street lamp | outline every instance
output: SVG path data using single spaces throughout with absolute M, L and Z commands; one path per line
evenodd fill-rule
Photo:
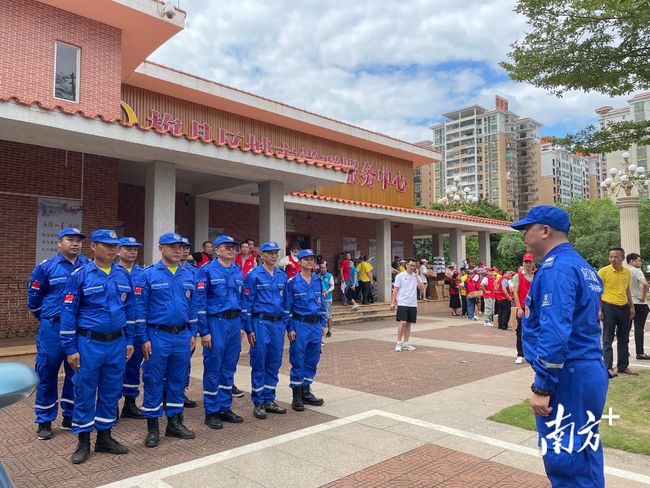
M 454 184 L 445 190 L 445 196 L 437 201 L 439 204 L 448 206 L 459 205 L 463 203 L 477 203 L 479 199 L 471 190 L 469 187 L 461 188 L 461 177 L 457 175 L 453 178 Z
M 629 163 L 630 155 L 627 151 L 622 153 L 623 165 L 622 169 L 614 168 L 609 169 L 609 176 L 600 183 L 601 188 L 606 189 L 610 197 L 614 197 L 619 208 L 620 224 L 621 246 L 627 253 L 640 251 L 638 209 L 639 205 L 639 195 L 646 194 L 646 168 Z M 637 189 L 637 194 L 633 195 L 633 189 Z M 620 196 L 621 192 L 625 194 Z

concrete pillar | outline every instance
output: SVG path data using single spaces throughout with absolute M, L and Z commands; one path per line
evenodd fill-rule
M 160 253 L 158 249 L 158 240 L 162 234 L 175 231 L 175 210 L 176 188 L 175 166 L 171 163 L 159 161 L 154 161 L 147 166 L 145 178 L 145 206 L 144 261 L 146 266 L 160 260 Z
M 389 302 L 391 298 L 391 264 L 392 260 L 391 251 L 391 222 L 388 220 L 378 220 L 376 223 L 376 248 L 377 252 L 376 259 L 376 263 L 374 267 L 377 284 L 377 297 L 379 302 Z
M 444 256 L 443 235 L 439 234 L 432 234 L 431 239 L 432 237 L 432 257 Z
M 456 263 L 457 266 L 461 262 L 464 257 L 465 252 L 462 246 L 463 242 L 462 235 L 462 230 L 458 229 L 452 229 L 449 234 L 449 241 L 450 261 Z
M 259 184 L 259 210 L 260 228 L 259 245 L 268 241 L 276 241 L 284 250 L 286 238 L 286 230 L 284 200 L 284 188 L 281 182 L 268 181 L 263 183 Z
M 479 259 L 481 261 L 487 266 L 491 266 L 491 260 L 490 237 L 490 232 L 478 232 Z
M 621 247 L 624 249 L 626 254 L 633 253 L 640 253 L 639 220 L 638 212 L 639 204 L 639 196 L 626 196 L 617 198 L 617 206 L 619 207 Z
M 191 240 L 194 250 L 199 250 L 203 242 L 209 239 L 209 212 L 210 202 L 209 198 L 204 197 L 194 196 L 192 200 L 192 226 Z

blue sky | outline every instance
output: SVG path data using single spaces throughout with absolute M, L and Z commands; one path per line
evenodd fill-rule
M 202 0 L 173 0 L 189 13 L 185 29 L 151 56 L 155 61 L 292 105 L 409 141 L 431 139 L 430 125 L 441 120 L 441 114 L 467 105 L 478 104 L 488 109 L 494 107 L 494 96 L 499 95 L 509 100 L 510 109 L 522 116 L 531 117 L 543 123 L 542 135 L 562 135 L 596 122 L 594 109 L 605 104 L 620 106 L 625 105 L 625 97 L 613 100 L 600 94 L 572 92 L 557 98 L 527 84 L 512 82 L 497 64 L 506 58 L 510 43 L 522 37 L 526 27 L 525 20 L 513 12 L 515 0 L 364 0 L 357 2 L 343 1 L 290 0 L 221 2 Z

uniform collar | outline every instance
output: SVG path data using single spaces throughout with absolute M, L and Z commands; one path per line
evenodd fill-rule
M 60 251 L 56 253 L 55 259 L 56 263 L 65 262 L 71 263 L 70 262 Z M 76 265 L 81 262 L 81 257 L 79 254 L 76 258 L 74 263 L 71 264 Z
M 89 271 L 99 272 L 100 270 L 96 264 L 95 265 L 94 260 L 89 260 L 85 267 L 87 267 Z M 111 263 L 111 270 L 115 267 L 115 263 Z M 106 276 L 108 276 L 104 271 L 100 271 Z
M 559 253 L 564 251 L 573 249 L 573 247 L 570 242 L 567 242 L 559 244 L 549 251 L 542 259 L 543 260 L 547 258 L 555 255 Z

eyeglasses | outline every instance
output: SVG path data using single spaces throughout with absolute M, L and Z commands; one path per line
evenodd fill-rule
M 221 245 L 222 249 L 229 251 L 231 251 L 235 249 L 235 246 L 231 245 Z

